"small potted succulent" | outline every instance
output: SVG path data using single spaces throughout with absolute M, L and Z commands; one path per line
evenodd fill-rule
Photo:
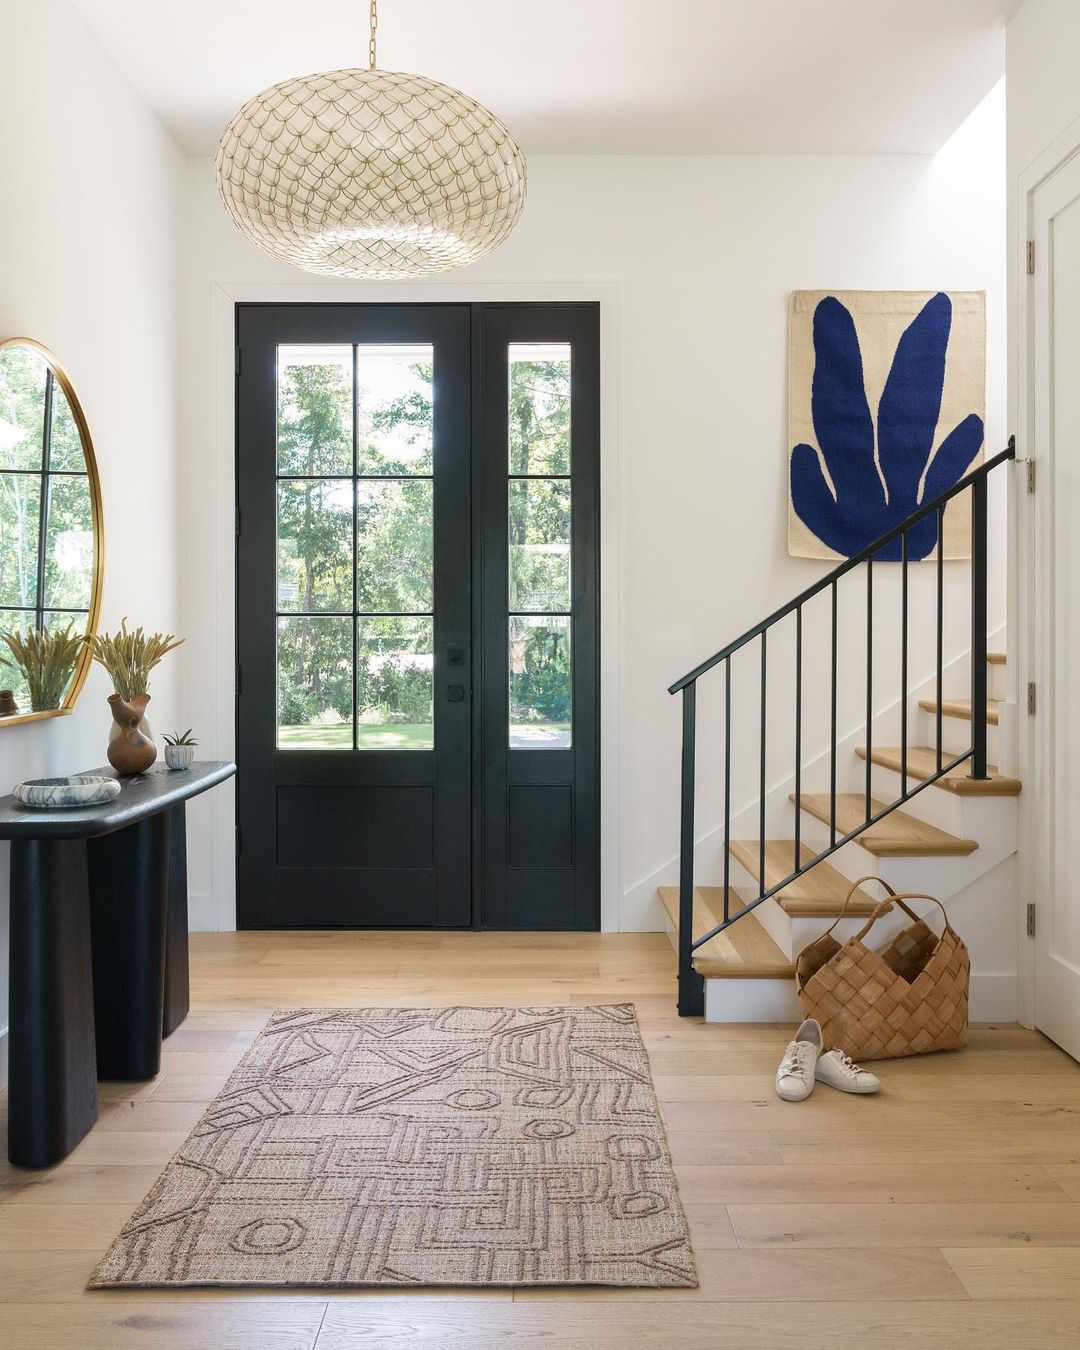
M 164 739 L 166 743 L 165 752 L 166 764 L 170 770 L 186 770 L 191 767 L 198 742 L 192 737 L 190 728 L 182 733 L 164 733 Z

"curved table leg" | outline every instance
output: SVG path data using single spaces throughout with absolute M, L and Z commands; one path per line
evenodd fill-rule
M 97 1120 L 98 1108 L 86 842 L 81 839 L 13 839 L 11 848 L 10 985 L 9 1160 L 16 1166 L 41 1167 L 57 1162 L 74 1148 Z

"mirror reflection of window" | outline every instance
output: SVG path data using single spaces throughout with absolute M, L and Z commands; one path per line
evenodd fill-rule
M 24 646 L 35 633 L 66 631 L 79 638 L 90 625 L 97 594 L 96 479 L 64 381 L 42 348 L 23 339 L 0 341 L 0 635 L 9 634 Z M 60 681 L 51 679 L 43 696 L 40 681 L 29 680 L 7 641 L 0 642 L 0 689 L 11 691 L 16 713 L 44 712 L 71 704 L 87 667 L 82 652 Z

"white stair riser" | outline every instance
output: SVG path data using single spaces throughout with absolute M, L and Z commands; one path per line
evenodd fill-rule
M 1017 798 L 958 794 L 932 784 L 912 795 L 901 809 L 906 813 L 958 837 L 974 839 L 982 846 L 997 841 L 1008 845 L 1008 852 L 1015 848 L 1019 816 Z M 875 764 L 872 770 L 873 793 L 878 800 L 890 803 L 900 795 L 902 782 L 900 773 Z M 921 780 L 909 776 L 908 791 L 916 788 Z
M 972 742 L 972 727 L 970 719 L 942 716 L 942 744 L 944 753 L 951 751 L 954 755 L 970 750 Z M 937 742 L 936 715 L 920 708 L 917 720 L 909 719 L 909 744 L 936 747 Z M 1000 764 L 1000 727 L 987 724 L 987 756 L 990 763 Z M 899 737 L 889 742 L 893 745 L 899 745 Z
M 706 979 L 705 984 L 705 1021 L 712 1023 L 768 1023 L 797 1024 L 803 1016 L 793 980 L 770 979 Z M 977 972 L 972 975 L 969 998 L 969 1017 L 972 1022 L 1010 1022 L 1016 1018 L 1016 980 L 1012 974 L 981 974 Z M 778 1028 L 777 1043 L 777 1063 L 786 1044 L 785 1031 Z

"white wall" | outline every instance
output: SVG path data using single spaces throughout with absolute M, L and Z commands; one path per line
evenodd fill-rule
M 605 911 L 614 927 L 658 926 L 647 883 L 677 847 L 679 708 L 665 692 L 668 682 L 828 570 L 824 564 L 792 559 L 786 553 L 785 331 L 787 295 L 795 288 L 986 289 L 989 302 L 988 447 L 1004 445 L 1004 98 L 999 86 L 937 157 L 533 157 L 523 222 L 498 254 L 448 280 L 456 300 L 472 282 L 480 299 L 497 283 L 560 283 L 576 296 L 587 283 L 606 283 L 616 298 L 608 316 L 618 341 L 604 354 L 618 401 L 604 435 L 618 440 L 621 569 L 616 581 L 621 643 L 605 698 L 621 692 L 619 800 L 605 800 L 607 831 L 621 812 L 622 853 L 608 877 Z M 226 755 L 232 693 L 219 633 L 229 630 L 232 599 L 213 560 L 231 551 L 231 504 L 206 503 L 207 484 L 223 481 L 220 456 L 231 456 L 227 426 L 217 425 L 231 350 L 214 344 L 212 282 L 270 288 L 292 283 L 306 300 L 319 282 L 260 256 L 231 226 L 217 200 L 209 161 L 189 165 L 182 279 L 184 529 L 187 548 L 182 614 L 186 631 L 203 635 L 188 651 L 185 671 L 196 725 L 222 728 L 212 753 Z M 212 882 L 206 814 L 193 814 L 191 859 L 195 912 L 207 926 L 231 925 L 227 858 L 218 854 Z M 786 775 L 790 758 L 790 678 L 781 674 L 778 649 L 774 669 L 770 780 Z M 822 640 L 808 632 L 807 756 L 822 748 L 825 732 Z M 881 580 L 878 703 L 889 702 L 887 667 L 898 671 L 897 644 L 883 608 L 896 595 L 895 574 Z M 717 686 L 703 692 L 703 765 L 715 767 Z M 947 606 L 953 617 L 967 616 L 968 566 L 948 566 Z M 917 620 L 912 629 L 912 679 L 930 670 L 929 629 Z M 841 730 L 862 716 L 862 676 L 841 689 Z M 718 779 L 703 778 L 701 830 L 714 824 L 719 807 Z M 997 524 L 993 622 L 1003 619 L 1003 532 Z M 931 577 L 916 568 L 912 604 L 928 599 Z M 947 657 L 968 645 L 962 622 L 950 634 Z M 748 771 L 735 792 L 740 801 L 754 795 Z M 739 730 L 756 745 L 756 727 L 742 714 Z M 216 633 L 202 621 L 218 615 Z
M 94 436 L 102 481 L 106 530 L 106 566 L 102 623 L 111 628 L 126 614 L 135 622 L 174 630 L 179 620 L 176 574 L 176 224 L 181 157 L 168 136 L 131 90 L 73 9 L 61 0 L 10 5 L 4 0 L 0 58 L 0 334 L 33 336 L 55 350 L 74 381 Z M 103 763 L 109 723 L 107 681 L 95 667 L 71 717 L 0 729 L 0 793 L 26 777 L 74 771 Z M 0 845 L 0 1030 L 7 1024 L 8 847 Z M 151 719 L 167 726 L 183 711 L 175 706 L 179 665 L 163 666 L 152 685 Z

